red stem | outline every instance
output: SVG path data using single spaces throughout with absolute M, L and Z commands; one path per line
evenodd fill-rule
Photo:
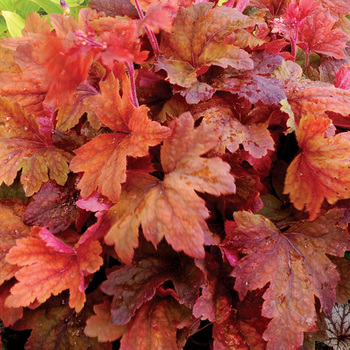
M 138 98 L 137 98 L 135 81 L 134 74 L 134 69 L 133 62 L 125 62 L 125 65 L 127 69 L 130 80 L 131 92 L 131 101 L 135 108 L 139 107 Z
M 158 58 L 160 54 L 159 46 L 156 38 L 154 32 L 147 27 L 147 25 L 144 25 L 146 32 L 151 44 L 156 59 L 158 59 Z M 141 8 L 138 0 L 135 0 L 135 5 L 139 16 L 142 21 L 144 19 L 144 15 Z

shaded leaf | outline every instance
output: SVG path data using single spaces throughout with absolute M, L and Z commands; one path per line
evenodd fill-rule
M 47 350 L 59 350 L 76 349 L 87 350 L 91 349 L 102 350 L 112 350 L 112 343 L 99 343 L 96 338 L 90 338 L 84 334 L 84 329 L 87 319 L 93 314 L 92 310 L 93 304 L 102 302 L 102 299 L 90 294 L 84 308 L 78 314 L 67 305 L 67 300 L 66 295 L 56 297 L 52 297 L 47 301 L 34 310 L 27 309 L 25 310 L 23 319 L 17 322 L 15 326 L 17 330 L 32 329 L 31 334 L 25 345 L 26 350 L 46 349 Z
M 98 11 L 99 12 L 103 12 L 108 16 L 127 16 L 131 18 L 139 18 L 138 14 L 136 9 L 129 0 L 120 0 L 117 2 L 113 1 L 99 0 L 91 0 L 89 3 L 89 7 Z
M 173 282 L 175 291 L 180 303 L 192 308 L 199 295 L 199 289 L 203 282 L 202 274 L 190 259 L 185 256 L 181 255 L 180 259 L 169 250 L 162 247 L 158 248 L 167 251 L 167 256 L 162 252 L 163 257 L 158 255 L 147 257 L 131 265 L 120 268 L 108 274 L 107 280 L 102 283 L 101 288 L 103 292 L 114 297 L 111 307 L 111 320 L 114 325 L 123 325 L 127 324 L 141 306 L 154 297 L 158 288 L 165 282 L 170 280 Z
M 140 157 L 147 156 L 149 147 L 157 145 L 170 134 L 170 130 L 156 122 L 148 119 L 147 113 L 148 109 L 144 106 L 136 108 L 132 105 L 130 98 L 130 81 L 125 77 L 123 81 L 123 97 L 119 93 L 119 83 L 111 73 L 105 82 L 100 83 L 101 95 L 91 97 L 86 99 L 91 109 L 96 113 L 103 123 L 117 133 L 101 134 L 75 151 L 76 155 L 70 163 L 70 169 L 75 172 L 85 172 L 78 185 L 81 190 L 81 195 L 84 199 L 97 189 L 102 194 L 116 203 L 119 199 L 122 184 L 126 179 L 127 156 Z
M 174 299 L 170 297 L 166 298 L 156 297 L 142 307 L 137 313 L 128 331 L 122 338 L 120 348 L 122 350 L 147 349 L 161 349 L 178 350 L 177 341 L 177 330 L 191 325 L 193 321 L 191 310 L 185 306 L 180 304 Z
M 20 180 L 23 185 L 26 195 L 30 196 L 39 190 L 42 183 L 52 179 L 62 186 L 66 182 L 68 170 L 68 162 L 70 158 L 70 154 L 53 146 L 52 141 L 44 137 L 39 130 L 39 124 L 33 115 L 27 114 L 23 108 L 18 103 L 13 104 L 5 98 L 0 98 L 0 182 L 4 182 L 8 186 L 12 184 L 17 175 L 17 172 L 22 169 Z
M 106 213 L 100 229 L 107 233 L 105 237 L 106 243 L 110 245 L 114 244 L 117 253 L 123 262 L 131 263 L 134 248 L 138 247 L 138 233 L 140 224 L 146 239 L 152 242 L 156 246 L 164 236 L 168 243 L 177 251 L 184 251 L 188 256 L 201 258 L 205 255 L 203 245 L 213 243 L 215 240 L 208 231 L 205 219 L 209 217 L 209 213 L 204 201 L 194 191 L 205 192 L 215 195 L 235 192 L 234 178 L 229 173 L 229 166 L 219 158 L 205 158 L 200 156 L 212 149 L 217 143 L 218 130 L 203 123 L 198 128 L 194 130 L 194 122 L 190 113 L 185 113 L 170 124 L 172 136 L 165 141 L 161 149 L 161 161 L 165 176 L 163 181 L 153 177 L 142 175 L 130 177 L 123 191 L 119 202 Z
M 238 292 L 241 300 L 251 290 L 262 288 L 269 283 L 268 288 L 263 296 L 264 300 L 262 311 L 262 316 L 272 319 L 263 335 L 264 339 L 269 342 L 266 349 L 295 349 L 303 344 L 303 332 L 316 331 L 316 314 L 314 306 L 314 296 L 318 296 L 323 310 L 330 312 L 336 299 L 335 289 L 340 277 L 334 266 L 326 255 L 342 256 L 345 250 L 349 249 L 350 237 L 347 231 L 347 225 L 341 224 L 344 217 L 344 210 L 334 208 L 313 222 L 301 222 L 293 225 L 286 231 L 282 233 L 268 220 L 261 216 L 252 214 L 248 212 L 234 212 L 234 223 L 227 223 L 227 231 L 228 235 L 222 245 L 227 249 L 241 252 L 245 255 L 234 268 L 231 276 L 236 277 L 235 288 Z
M 23 223 L 25 211 L 25 206 L 21 201 L 14 199 L 12 200 L 2 200 L 0 203 L 0 219 L 2 223 L 0 230 L 0 286 L 5 280 L 10 280 L 18 269 L 18 267 L 10 264 L 5 261 L 5 258 L 10 249 L 15 246 L 17 240 L 28 236 L 31 228 Z
M 27 306 L 36 300 L 40 303 L 45 302 L 52 294 L 56 295 L 69 288 L 70 293 L 69 306 L 78 312 L 83 308 L 86 298 L 84 291 L 84 277 L 86 274 L 96 272 L 102 264 L 102 258 L 99 256 L 102 250 L 98 241 L 87 241 L 81 244 L 77 243 L 74 248 L 69 246 L 51 234 L 48 230 L 37 227 L 32 230 L 30 237 L 17 240 L 16 244 L 6 256 L 7 263 L 15 264 L 21 267 L 15 276 L 18 281 L 11 290 L 11 294 L 6 301 L 6 305 L 14 307 L 23 306 Z
M 34 225 L 48 228 L 51 233 L 55 234 L 65 230 L 73 223 L 74 223 L 78 215 L 78 209 L 74 202 L 78 198 L 78 193 L 74 186 L 74 179 L 70 180 L 65 187 L 58 186 L 55 182 L 51 181 L 44 183 L 39 192 L 33 195 L 32 200 L 27 207 L 25 217 L 25 224 Z
M 330 124 L 330 120 L 322 117 L 315 118 L 311 113 L 301 119 L 297 133 L 297 139 L 299 147 L 301 151 L 288 167 L 285 182 L 284 193 L 289 195 L 292 202 L 297 209 L 301 210 L 305 207 L 310 215 L 310 220 L 314 220 L 319 212 L 325 198 L 330 204 L 334 204 L 338 199 L 345 199 L 350 197 L 350 162 L 347 155 L 350 150 L 350 141 L 346 138 L 341 133 L 330 137 L 323 136 Z
M 290 2 L 292 0 L 251 0 L 250 3 L 251 6 L 255 6 L 262 9 L 268 9 L 268 10 L 273 17 L 275 17 L 281 14 L 285 8 Z
M 14 280 L 3 283 L 0 287 L 0 315 L 1 321 L 5 327 L 8 327 L 12 325 L 17 321 L 22 318 L 23 314 L 23 308 L 21 307 L 16 308 L 12 307 L 8 307 L 4 304 L 7 298 L 10 294 L 10 290 L 13 285 L 16 281 Z

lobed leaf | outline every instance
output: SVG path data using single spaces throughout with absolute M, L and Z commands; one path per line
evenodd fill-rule
M 194 191 L 205 192 L 215 195 L 235 192 L 234 178 L 229 173 L 229 166 L 219 158 L 209 158 L 199 157 L 214 147 L 217 141 L 218 130 L 203 123 L 195 130 L 192 115 L 185 113 L 169 125 L 172 130 L 172 136 L 165 141 L 161 149 L 161 160 L 163 169 L 165 173 L 164 182 L 149 175 L 135 175 L 129 179 L 123 191 L 119 202 L 106 213 L 101 228 L 106 233 L 105 238 L 106 243 L 110 245 L 114 244 L 116 252 L 123 262 L 131 263 L 134 248 L 138 247 L 138 233 L 140 224 L 146 239 L 156 246 L 164 236 L 168 243 L 177 251 L 183 251 L 190 256 L 200 258 L 204 256 L 203 244 L 211 244 L 213 240 L 204 220 L 210 215 L 204 201 Z
M 149 147 L 157 145 L 170 134 L 170 130 L 156 122 L 148 119 L 147 113 L 148 109 L 144 106 L 136 108 L 132 105 L 130 98 L 130 83 L 126 77 L 123 81 L 123 98 L 119 93 L 119 83 L 111 73 L 106 81 L 101 83 L 101 95 L 87 98 L 87 102 L 103 123 L 115 132 L 98 136 L 75 151 L 76 155 L 70 163 L 70 169 L 75 172 L 85 172 L 77 187 L 81 189 L 81 197 L 86 198 L 96 189 L 102 194 L 115 202 L 119 200 L 121 185 L 126 179 L 127 156 L 140 157 L 147 156 Z
M 324 135 L 331 122 L 330 120 L 322 117 L 315 118 L 311 113 L 301 119 L 297 133 L 297 140 L 301 151 L 292 162 L 288 168 L 285 181 L 284 193 L 289 195 L 292 202 L 297 209 L 301 210 L 305 207 L 310 215 L 310 220 L 314 220 L 319 212 L 325 198 L 331 205 L 340 199 L 346 199 L 350 197 L 350 162 L 348 158 L 348 153 L 350 150 L 350 141 L 342 133 L 329 137 L 325 137 Z
M 122 338 L 120 348 L 121 350 L 146 349 L 162 349 L 177 350 L 177 330 L 191 325 L 193 321 L 191 311 L 185 306 L 180 304 L 174 299 L 170 297 L 166 298 L 157 297 L 147 303 L 139 310 L 127 332 Z
M 263 296 L 265 300 L 262 310 L 262 316 L 272 319 L 263 335 L 264 339 L 269 342 L 266 349 L 295 349 L 303 344 L 303 332 L 316 331 L 316 313 L 314 307 L 314 295 L 319 298 L 322 307 L 326 312 L 330 312 L 336 299 L 335 289 L 339 280 L 339 276 L 334 265 L 326 255 L 342 256 L 345 250 L 349 249 L 350 239 L 347 229 L 347 224 L 343 225 L 344 215 L 344 209 L 332 209 L 313 222 L 300 222 L 290 226 L 287 231 L 282 233 L 266 218 L 246 212 L 234 212 L 234 224 L 227 224 L 228 235 L 223 243 L 224 248 L 234 251 L 239 251 L 245 255 L 234 268 L 231 276 L 236 277 L 235 288 L 238 292 L 241 300 L 249 290 L 261 289 L 269 282 L 268 288 Z
M 198 4 L 193 4 L 187 8 L 181 7 L 175 19 L 173 34 L 163 33 L 160 50 L 164 57 L 160 59 L 160 65 L 156 64 L 157 69 L 165 69 L 168 73 L 168 77 L 171 82 L 184 87 L 189 87 L 196 81 L 195 76 L 199 73 L 201 68 L 213 65 L 219 66 L 225 68 L 230 66 L 236 69 L 251 69 L 253 65 L 248 53 L 237 46 L 226 43 L 225 36 L 238 28 L 243 28 L 252 25 L 248 17 L 244 15 L 237 10 L 232 8 L 217 7 L 213 8 L 211 3 L 202 3 Z
M 66 181 L 69 169 L 67 164 L 71 156 L 66 152 L 53 146 L 52 141 L 44 137 L 39 130 L 39 124 L 33 115 L 27 114 L 23 108 L 17 103 L 13 104 L 5 98 L 0 98 L 0 182 L 5 182 L 6 185 L 11 185 L 16 177 L 18 171 L 22 169 L 20 180 L 23 185 L 26 196 L 30 196 L 39 190 L 42 183 L 51 179 L 56 181 L 59 185 L 63 185 Z
M 18 281 L 11 289 L 11 294 L 6 301 L 6 305 L 14 307 L 27 306 L 36 300 L 41 304 L 50 298 L 51 294 L 57 295 L 68 288 L 70 292 L 69 306 L 78 312 L 83 308 L 86 298 L 84 291 L 84 274 L 96 272 L 102 264 L 102 258 L 99 256 L 102 250 L 100 244 L 96 241 L 86 241 L 82 244 L 77 243 L 73 249 L 55 237 L 48 230 L 37 227 L 32 230 L 31 236 L 17 241 L 15 246 L 9 252 L 6 257 L 7 262 L 21 267 L 15 276 Z
M 88 296 L 87 302 L 82 310 L 78 314 L 67 305 L 67 300 L 66 295 L 56 297 L 52 297 L 46 302 L 41 305 L 34 310 L 25 309 L 24 318 L 17 322 L 15 328 L 19 330 L 31 329 L 31 333 L 25 345 L 25 350 L 46 349 L 53 349 L 62 350 L 78 348 L 82 350 L 96 349 L 97 350 L 112 350 L 112 346 L 110 342 L 100 343 L 96 339 L 88 337 L 84 333 L 84 328 L 87 320 L 93 313 L 93 304 L 101 302 L 102 297 L 96 297 L 96 293 Z
M 203 282 L 202 274 L 195 266 L 189 258 L 183 256 L 179 259 L 168 249 L 161 248 L 168 252 L 168 256 L 151 256 L 143 259 L 132 265 L 127 265 L 112 272 L 107 276 L 107 280 L 102 283 L 101 288 L 104 293 L 114 296 L 111 308 L 111 320 L 113 325 L 123 325 L 127 324 L 139 308 L 154 297 L 158 289 L 165 281 L 173 281 L 175 291 L 180 303 L 192 308 L 199 295 L 199 289 Z

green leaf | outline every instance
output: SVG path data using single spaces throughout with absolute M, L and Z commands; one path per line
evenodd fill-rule
M 14 37 L 18 36 L 22 36 L 21 32 L 25 25 L 25 20 L 19 15 L 13 12 L 9 11 L 2 11 L 2 15 L 3 15 L 7 24 L 7 26 L 11 36 Z
M 4 11 L 15 11 L 15 5 L 13 0 L 0 0 L 0 9 Z
M 1 14 L 0 17 L 0 38 L 4 36 L 6 36 L 5 30 L 6 32 L 7 30 L 7 25 L 5 20 L 3 16 Z
M 40 5 L 39 5 L 35 3 L 30 0 L 19 0 L 21 1 L 16 1 L 16 12 L 21 16 L 24 18 L 25 18 L 32 12 L 36 12 L 40 9 Z
M 35 3 L 41 7 L 48 13 L 59 13 L 61 14 L 63 12 L 61 6 L 52 1 L 42 0 L 31 0 Z

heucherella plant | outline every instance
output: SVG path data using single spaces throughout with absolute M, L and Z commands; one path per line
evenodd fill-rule
M 0 42 L 0 313 L 3 349 L 15 348 L 6 333 L 27 330 L 24 349 L 154 349 L 275 350 L 314 349 L 316 340 L 343 349 L 350 348 L 349 320 L 350 279 L 349 272 L 350 168 L 350 20 L 350 3 L 345 0 L 238 0 L 234 1 L 150 0 L 91 0 L 88 4 L 81 1 L 26 1 L 26 7 L 8 0 L 0 2 L 7 30 Z

